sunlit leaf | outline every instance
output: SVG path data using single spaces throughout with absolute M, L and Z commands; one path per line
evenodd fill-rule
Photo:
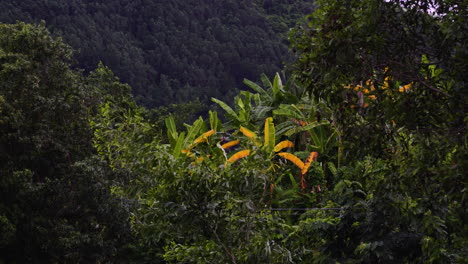
M 298 168 L 302 170 L 303 166 L 304 168 L 304 163 L 296 156 L 290 153 L 284 152 L 279 152 L 278 155 L 290 161 L 295 164 Z
M 265 120 L 264 133 L 264 147 L 267 152 L 272 152 L 270 151 L 274 148 L 275 142 L 275 129 L 272 116 L 270 117 Z
M 285 148 L 294 147 L 294 143 L 288 140 L 285 140 L 280 142 L 273 148 L 274 152 L 278 152 L 284 149 Z
M 196 139 L 195 138 L 194 143 L 197 143 L 206 142 L 208 137 L 209 137 L 215 133 L 214 129 L 210 130 L 204 133 Z
M 246 128 L 241 126 L 240 128 L 240 132 L 245 136 L 249 138 L 254 139 L 256 138 L 256 134 L 250 130 Z
M 242 150 L 238 152 L 237 152 L 228 159 L 227 161 L 232 163 L 242 158 L 249 156 L 251 151 L 249 150 Z
M 181 132 L 179 135 L 178 140 L 177 138 L 176 144 L 173 150 L 173 156 L 175 157 L 179 157 L 183 146 L 183 144 L 185 137 L 185 132 Z
M 235 141 L 228 142 L 222 145 L 221 146 L 222 149 L 226 149 L 237 145 L 241 142 L 239 140 L 235 140 Z

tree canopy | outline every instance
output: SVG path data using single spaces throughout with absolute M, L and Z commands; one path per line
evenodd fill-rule
M 37 263 L 50 262 L 96 262 L 112 259 L 123 252 L 125 246 L 132 236 L 130 231 L 128 203 L 110 194 L 110 183 L 122 178 L 96 157 L 92 144 L 92 134 L 88 122 L 100 101 L 105 101 L 106 92 L 104 80 L 111 78 L 109 97 L 117 97 L 119 87 L 114 76 L 104 76 L 102 67 L 90 75 L 90 85 L 86 83 L 84 76 L 70 68 L 71 48 L 58 39 L 53 39 L 43 25 L 35 26 L 20 23 L 12 25 L 0 24 L 0 234 L 0 261 Z M 128 88 L 125 95 L 130 96 Z
M 279 0 L 273 5 L 267 1 L 223 1 L 201 0 L 147 1 L 143 0 L 131 1 L 116 0 L 108 1 L 29 1 L 1 1 L 0 6 L 0 22 L 13 23 L 17 20 L 37 23 L 44 19 L 47 26 L 54 34 L 62 36 L 77 51 L 75 56 L 79 67 L 89 71 L 93 70 L 100 60 L 109 67 L 125 82 L 130 84 L 138 102 L 148 107 L 153 107 L 199 100 L 209 103 L 209 98 L 216 97 L 226 100 L 233 97 L 241 87 L 243 78 L 256 79 L 262 72 L 273 74 L 282 68 L 283 63 L 292 61 L 292 54 L 288 51 L 286 34 L 298 19 L 312 10 L 312 1 L 295 1 Z

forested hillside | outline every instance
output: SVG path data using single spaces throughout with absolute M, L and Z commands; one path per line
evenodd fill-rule
M 138 101 L 149 107 L 191 101 L 198 98 L 205 102 L 212 97 L 227 99 L 234 96 L 238 88 L 243 88 L 242 79 L 247 78 L 256 80 L 261 73 L 273 74 L 281 69 L 284 62 L 291 62 L 292 56 L 288 49 L 286 34 L 296 21 L 312 10 L 312 0 L 294 1 L 288 0 L 274 1 L 252 0 L 248 1 L 178 0 L 150 1 L 146 0 L 78 1 L 60 1 L 32 0 L 24 1 L 6 0 L 0 2 L 0 22 L 13 23 L 17 20 L 28 22 L 39 22 L 43 20 L 54 35 L 63 37 L 65 41 L 78 51 L 75 57 L 79 67 L 88 71 L 94 69 L 100 60 L 110 68 L 124 81 L 131 85 Z
M 44 24 L 0 24 L 0 263 L 143 263 L 253 264 L 262 263 L 437 264 L 468 263 L 467 132 L 468 7 L 455 0 L 316 0 L 317 8 L 289 34 L 295 58 L 288 73 L 262 74 L 242 81 L 247 89 L 236 93 L 231 104 L 216 98 L 210 98 L 216 106 L 194 120 L 185 121 L 194 106 L 187 104 L 150 109 L 137 104 L 128 84 L 122 84 L 111 69 L 100 63 L 84 71 L 72 65 L 73 49 L 49 31 Z M 283 10 L 272 1 L 263 1 L 261 7 L 275 27 L 292 22 L 279 15 Z M 239 6 L 256 6 L 252 2 L 239 2 Z M 249 26 L 247 22 L 239 20 L 239 25 Z M 128 6 L 143 8 L 128 1 Z

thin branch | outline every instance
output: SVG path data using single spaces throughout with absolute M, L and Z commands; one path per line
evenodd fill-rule
M 418 75 L 419 82 L 428 88 L 436 92 L 443 94 L 444 96 L 451 97 L 450 95 L 445 92 L 442 91 L 428 84 L 423 80 L 422 80 L 420 76 Z
M 422 79 L 419 73 L 411 69 L 408 77 L 416 77 L 418 82 L 419 82 L 426 87 L 436 92 L 448 97 L 452 97 L 449 94 L 436 88 L 424 81 L 424 79 Z M 401 65 L 399 66 L 404 67 L 408 70 L 410 70 L 408 67 L 405 67 L 406 65 L 400 62 L 396 61 L 390 61 L 391 63 Z M 419 65 L 433 65 L 436 63 L 419 63 Z
M 235 256 L 230 252 L 221 240 L 217 234 L 215 230 L 212 230 L 212 231 L 215 236 L 215 237 L 217 240 L 221 245 L 225 251 L 227 255 L 231 258 L 232 262 L 232 263 L 236 264 L 237 263 L 236 260 Z

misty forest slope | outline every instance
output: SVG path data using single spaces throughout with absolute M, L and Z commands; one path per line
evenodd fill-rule
M 139 0 L 86 1 L 6 0 L 0 2 L 0 22 L 13 24 L 16 20 L 39 23 L 42 19 L 54 35 L 62 36 L 66 42 L 79 52 L 75 55 L 79 67 L 89 71 L 95 69 L 99 61 L 110 67 L 123 81 L 131 85 L 138 101 L 148 107 L 180 102 L 187 102 L 198 98 L 202 101 L 214 97 L 228 100 L 236 94 L 236 88 L 243 88 L 242 79 L 246 78 L 255 80 L 262 73 L 273 74 L 281 69 L 284 62 L 290 61 L 292 57 L 288 50 L 287 32 L 300 17 L 311 12 L 313 5 L 311 0 L 298 1 L 284 0 L 279 1 L 259 0 L 248 1 L 180 0 L 161 1 Z

